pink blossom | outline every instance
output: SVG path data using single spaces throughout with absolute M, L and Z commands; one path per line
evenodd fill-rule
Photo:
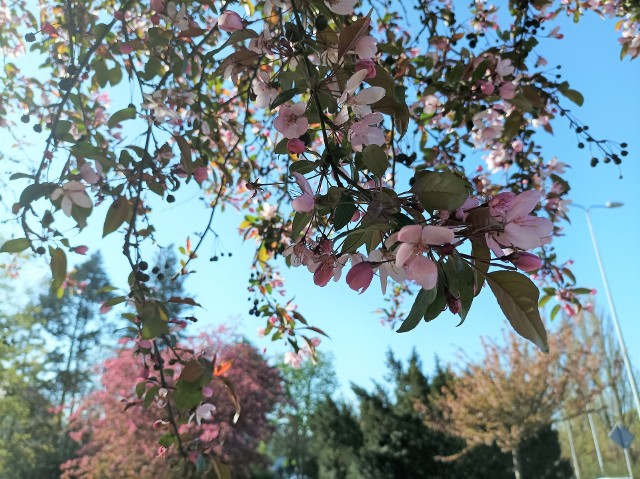
M 445 227 L 428 225 L 424 227 L 417 225 L 411 225 L 403 227 L 398 233 L 397 239 L 401 244 L 396 251 L 396 267 L 404 267 L 407 274 L 407 278 L 413 280 L 425 289 L 432 289 L 437 283 L 438 272 L 436 264 L 428 258 L 422 255 L 422 253 L 428 251 L 431 246 L 435 246 L 452 243 L 455 237 L 453 231 Z
M 359 0 L 325 0 L 325 5 L 334 13 L 341 15 L 349 15 L 353 13 L 355 6 Z
M 386 141 L 384 133 L 379 127 L 375 126 L 382 122 L 383 118 L 382 114 L 378 112 L 374 112 L 366 115 L 362 120 L 353 123 L 349 132 L 349 140 L 351 141 L 352 149 L 355 151 L 362 151 L 363 146 L 373 144 L 380 146 L 384 145 Z
M 261 70 L 252 81 L 252 89 L 256 97 L 255 104 L 257 108 L 267 108 L 273 100 L 277 97 L 278 93 L 276 89 L 272 88 L 269 73 Z
M 374 273 L 371 263 L 367 262 L 360 262 L 351 268 L 346 277 L 346 281 L 350 288 L 362 294 L 370 286 Z
M 401 283 L 407 279 L 406 273 L 403 267 L 396 266 L 396 256 L 395 252 L 388 249 L 397 242 L 397 232 L 385 240 L 385 248 L 372 251 L 368 258 L 369 262 L 374 263 L 379 263 L 376 268 L 380 279 L 382 293 L 385 294 L 386 292 L 389 276 L 397 283 Z
M 496 66 L 496 73 L 501 77 L 505 77 L 513 74 L 515 70 L 510 59 L 499 59 Z
M 377 42 L 374 37 L 368 36 L 362 36 L 356 43 L 354 47 L 355 52 L 360 59 L 370 59 L 376 56 L 377 50 Z
M 308 121 L 304 114 L 307 106 L 301 102 L 291 105 L 282 105 L 278 111 L 278 115 L 275 119 L 273 124 L 277 131 L 281 132 L 288 139 L 298 138 L 304 134 L 308 129 Z
M 103 302 L 100 307 L 99 310 L 99 311 L 101 314 L 105 314 L 111 310 L 113 308 L 107 304 L 106 304 Z
M 369 105 L 373 104 L 380 100 L 385 96 L 386 92 L 384 88 L 375 86 L 363 89 L 354 95 L 356 89 L 361 85 L 367 74 L 365 69 L 356 71 L 349 79 L 346 84 L 345 90 L 338 101 L 338 105 L 342 107 L 346 105 L 350 106 L 355 115 L 362 117 L 371 113 L 372 111 Z M 344 115 L 338 122 L 340 124 L 347 119 Z
M 102 177 L 93 169 L 89 163 L 84 163 L 80 169 L 80 175 L 82 179 L 83 179 L 88 183 L 92 185 L 98 183 Z
M 434 95 L 428 95 L 423 99 L 424 105 L 424 113 L 431 115 L 436 113 L 439 102 L 438 98 Z
M 58 188 L 51 194 L 51 201 L 55 201 L 62 197 L 61 206 L 65 214 L 70 217 L 72 212 L 72 208 L 74 204 L 83 208 L 91 208 L 93 203 L 85 191 L 85 187 L 80 181 L 69 181 L 62 186 L 62 188 Z
M 200 425 L 202 420 L 211 420 L 213 417 L 213 413 L 216 408 L 213 404 L 207 403 L 203 403 L 196 409 L 195 416 L 197 424 Z
M 230 11 L 224 11 L 220 16 L 218 20 L 218 27 L 222 30 L 228 32 L 232 32 L 244 29 L 244 26 L 241 17 L 236 12 Z
M 302 195 L 293 200 L 292 205 L 294 211 L 307 213 L 313 211 L 315 204 L 313 191 L 309 183 L 305 177 L 297 171 L 291 174 L 295 179 L 296 182 L 302 191 Z
M 305 145 L 303 141 L 297 138 L 293 138 L 295 139 L 289 139 L 287 143 L 287 149 L 289 153 L 294 154 L 300 154 L 304 152 L 305 150 Z
M 499 93 L 502 98 L 506 100 L 508 100 L 513 99 L 516 95 L 516 87 L 514 83 L 510 82 L 505 82 L 500 86 Z
M 418 255 L 413 257 L 406 262 L 404 266 L 408 278 L 414 281 L 424 289 L 427 290 L 433 289 L 437 284 L 438 275 L 437 266 L 433 261 L 422 255 Z
M 284 363 L 295 369 L 299 369 L 302 363 L 302 357 L 298 354 L 292 351 L 289 351 L 284 354 Z
M 523 151 L 524 147 L 524 144 L 522 140 L 519 139 L 514 141 L 511 144 L 511 146 L 514 152 L 518 153 Z
M 549 243 L 554 224 L 549 219 L 529 215 L 540 201 L 541 195 L 537 190 L 528 190 L 516 196 L 509 192 L 498 195 L 489 202 L 490 214 L 504 225 L 502 231 L 494 231 L 487 234 L 487 244 L 495 252 L 500 249 L 497 244 L 508 247 L 514 247 L 525 250 L 534 248 Z
M 371 59 L 359 59 L 356 63 L 355 67 L 355 71 L 366 70 L 367 72 L 365 79 L 370 79 L 375 77 L 377 73 L 376 68 L 375 62 Z

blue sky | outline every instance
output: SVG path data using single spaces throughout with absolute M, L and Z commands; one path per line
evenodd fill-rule
M 628 143 L 630 153 L 619 169 L 612 164 L 590 168 L 588 151 L 577 149 L 577 139 L 562 119 L 554 125 L 555 137 L 541 132 L 537 140 L 543 144 L 545 159 L 555 156 L 572 167 L 566 176 L 572 187 L 571 196 L 574 202 L 587 206 L 611 200 L 625 203 L 623 208 L 593 210 L 592 217 L 632 363 L 640 366 L 640 335 L 638 305 L 635 299 L 639 287 L 640 256 L 633 247 L 640 235 L 640 166 L 638 155 L 640 151 L 640 61 L 619 61 L 618 35 L 612 21 L 604 21 L 590 14 L 577 25 L 568 20 L 561 22 L 565 40 L 545 40 L 538 51 L 552 65 L 561 64 L 563 77 L 586 96 L 584 106 L 572 110 L 589 128 L 594 136 Z M 343 279 L 324 288 L 315 287 L 307 270 L 286 270 L 282 272 L 288 281 L 288 289 L 311 324 L 319 326 L 332 337 L 323 341 L 321 348 L 333 354 L 339 381 L 345 390 L 350 382 L 368 386 L 371 378 L 383 382 L 385 356 L 388 349 L 404 359 L 414 347 L 419 352 L 427 371 L 432 371 L 436 354 L 445 363 L 455 364 L 458 347 L 474 357 L 480 353 L 480 336 L 499 337 L 506 322 L 488 289 L 477 298 L 465 323 L 457 328 L 458 319 L 446 312 L 430 324 L 422 324 L 410 333 L 398 334 L 380 325 L 374 310 L 384 305 L 377 282 L 361 296 L 347 288 Z M 200 329 L 232 319 L 241 323 L 241 331 L 269 353 L 283 353 L 284 345 L 257 338 L 256 329 L 264 324 L 263 320 L 249 316 L 246 287 L 254 244 L 250 241 L 243 244 L 235 231 L 242 218 L 229 210 L 213 224 L 223 244 L 234 255 L 213 263 L 208 261 L 212 240 L 204 244 L 201 258 L 192 265 L 198 274 L 186 284 L 205 309 L 198 314 Z M 597 267 L 584 215 L 580 210 L 573 210 L 572 224 L 565 227 L 566 236 L 555 241 L 559 257 L 575 260 L 574 271 L 580 284 L 598 289 L 597 301 L 600 309 L 607 312 L 604 291 Z M 187 188 L 180 191 L 173 206 L 164 203 L 156 207 L 159 244 L 182 243 L 188 233 L 192 238 L 205 226 L 208 214 L 196 200 L 197 191 Z M 108 270 L 116 286 L 124 286 L 127 265 L 115 234 L 102 241 L 96 233 L 99 227 L 94 232 L 81 235 L 76 244 L 83 243 L 103 251 Z

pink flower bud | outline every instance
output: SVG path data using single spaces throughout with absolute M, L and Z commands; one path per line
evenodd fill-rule
M 88 252 L 89 248 L 87 246 L 83 245 L 79 246 L 72 248 L 72 251 L 78 254 L 84 255 Z
M 364 79 L 370 79 L 375 77 L 377 73 L 375 66 L 375 62 L 371 59 L 360 59 L 356 62 L 355 69 L 356 72 L 360 70 L 365 70 L 368 72 Z
M 517 258 L 510 261 L 519 269 L 526 272 L 529 272 L 537 270 L 541 267 L 542 263 L 538 256 L 530 253 L 523 252 L 519 253 Z
M 576 312 L 574 308 L 570 305 L 566 303 L 564 303 L 563 302 L 562 307 L 569 316 L 572 317 L 576 315 Z
M 361 262 L 351 268 L 346 277 L 346 281 L 350 288 L 362 294 L 370 286 L 374 273 L 372 266 L 369 262 Z
M 244 26 L 241 18 L 236 12 L 230 11 L 226 11 L 218 18 L 218 25 L 221 30 L 228 32 L 232 32 L 244 29 Z
M 165 8 L 165 1 L 163 0 L 151 0 L 150 4 L 151 10 L 152 10 L 157 13 L 160 13 L 164 12 Z
M 447 299 L 447 305 L 452 314 L 457 314 L 460 312 L 461 308 L 461 302 L 460 298 L 451 297 Z
M 193 174 L 193 178 L 200 184 L 201 183 L 207 179 L 209 175 L 207 167 L 199 167 L 194 170 Z
M 305 145 L 303 141 L 297 138 L 293 138 L 295 139 L 289 139 L 287 143 L 287 148 L 290 154 L 300 154 L 304 152 L 305 150 Z
M 101 314 L 105 314 L 111 310 L 112 308 L 112 307 L 104 303 L 102 303 L 99 309 L 99 311 Z
M 481 86 L 481 91 L 486 95 L 490 95 L 494 92 L 495 88 L 493 84 L 489 82 L 483 82 Z
M 120 52 L 124 55 L 127 55 L 133 52 L 133 47 L 128 43 L 123 43 L 119 45 Z

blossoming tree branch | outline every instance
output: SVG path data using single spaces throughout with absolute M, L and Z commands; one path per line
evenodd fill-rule
M 0 34 L 5 80 L 0 99 L 0 126 L 11 132 L 30 124 L 41 155 L 33 165 L 13 164 L 12 185 L 22 191 L 12 210 L 23 234 L 3 243 L 2 252 L 30 252 L 50 259 L 53 290 L 65 288 L 68 254 L 83 254 L 88 247 L 75 243 L 78 229 L 97 228 L 105 235 L 119 235 L 130 269 L 128 290 L 104 303 L 105 310 L 120 303 L 128 304 L 129 334 L 137 343 L 141 361 L 155 364 L 160 377 L 147 377 L 135 393 L 148 404 L 161 391 L 174 452 L 188 464 L 197 441 L 183 444 L 178 427 L 194 414 L 205 421 L 211 409 L 202 391 L 219 378 L 214 357 L 174 348 L 173 333 L 187 324 L 169 315 L 170 304 L 197 305 L 192 297 L 162 297 L 148 285 L 151 272 L 143 247 L 154 242 L 156 227 L 153 204 L 175 201 L 174 191 L 194 183 L 207 194 L 207 209 L 197 242 L 183 237 L 181 275 L 189 274 L 214 234 L 215 212 L 227 205 L 246 210 L 241 234 L 256 243 L 254 268 L 249 279 L 255 306 L 251 312 L 265 321 L 264 334 L 292 344 L 287 360 L 294 364 L 313 352 L 322 333 L 278 293 L 286 295 L 280 271 L 282 264 L 309 269 L 309 281 L 321 287 L 343 278 L 349 288 L 362 293 L 375 281 L 394 301 L 386 314 L 404 333 L 448 310 L 465 320 L 477 294 L 493 294 L 514 330 L 546 352 L 547 338 L 537 305 L 557 298 L 552 314 L 581 309 L 580 296 L 590 290 L 577 287 L 568 265 L 552 250 L 552 240 L 566 218 L 569 186 L 562 176 L 567 165 L 540 150 L 538 136 L 552 133 L 555 120 L 563 115 L 586 153 L 580 161 L 620 164 L 627 144 L 600 138 L 581 123 L 577 109 L 583 99 L 536 50 L 540 41 L 562 41 L 556 18 L 594 13 L 612 19 L 620 33 L 621 55 L 634 58 L 640 54 L 639 5 L 627 0 L 510 0 L 502 9 L 480 0 L 456 8 L 447 0 L 386 1 L 328 0 L 151 1 L 73 0 L 38 5 L 4 0 L 0 1 Z M 417 291 L 407 317 L 399 316 L 400 298 L 411 290 Z M 165 357 L 171 357 L 175 379 L 163 376 Z M 108 204 L 105 218 L 94 214 L 95 205 Z

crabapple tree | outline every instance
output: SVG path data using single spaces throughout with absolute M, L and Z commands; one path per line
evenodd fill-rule
M 279 270 L 284 264 L 309 269 L 309 281 L 320 287 L 344 277 L 349 288 L 362 292 L 378 279 L 383 294 L 389 289 L 396 306 L 410 283 L 419 288 L 407 317 L 389 309 L 390 320 L 403 319 L 398 331 L 405 332 L 447 309 L 465 319 L 477 294 L 493 294 L 514 329 L 546 352 L 547 336 L 538 311 L 539 289 L 527 272 L 544 288 L 543 301 L 558 297 L 555 309 L 580 310 L 580 296 L 590 290 L 577 287 L 567 263 L 558 258 L 550 245 L 566 217 L 568 183 L 563 177 L 565 163 L 545 156 L 538 143 L 539 134 L 552 133 L 555 120 L 563 115 L 589 154 L 585 161 L 619 164 L 627 153 L 626 144 L 599 138 L 581 123 L 575 111 L 583 96 L 557 77 L 536 49 L 541 38 L 562 41 L 556 18 L 594 13 L 617 20 L 622 56 L 634 58 L 640 54 L 639 4 L 629 0 L 509 0 L 501 9 L 484 1 L 416 0 L 396 3 L 389 0 L 67 0 L 59 2 L 0 0 L 0 45 L 4 59 L 4 86 L 0 91 L 0 127 L 17 137 L 26 123 L 33 128 L 33 164 L 12 163 L 11 185 L 20 192 L 11 209 L 21 233 L 2 244 L 1 252 L 43 255 L 51 265 L 53 290 L 62 292 L 67 274 L 67 255 L 86 253 L 76 230 L 97 229 L 103 236 L 118 235 L 130 269 L 127 292 L 110 297 L 104 307 L 125 303 L 131 339 L 148 345 L 141 349 L 159 369 L 155 394 L 165 390 L 169 425 L 175 438 L 168 453 L 191 457 L 180 442 L 183 415 L 174 396 L 190 395 L 189 407 L 197 411 L 204 392 L 163 375 L 162 357 L 173 344 L 172 333 L 186 324 L 170 317 L 168 304 L 196 305 L 191 297 L 165 297 L 150 286 L 146 245 L 154 243 L 157 225 L 153 204 L 175 201 L 174 192 L 187 184 L 201 188 L 206 196 L 202 233 L 192 245 L 184 233 L 180 276 L 192 273 L 204 243 L 211 240 L 216 212 L 229 204 L 246 210 L 241 233 L 257 245 L 249 286 L 257 302 L 251 313 L 265 320 L 264 334 L 293 345 L 287 360 L 293 365 L 313 352 L 321 332 L 290 306 Z M 203 384 L 214 366 L 212 359 L 185 352 L 174 359 L 194 371 L 190 384 Z M 96 214 L 98 204 L 106 204 L 106 216 Z

